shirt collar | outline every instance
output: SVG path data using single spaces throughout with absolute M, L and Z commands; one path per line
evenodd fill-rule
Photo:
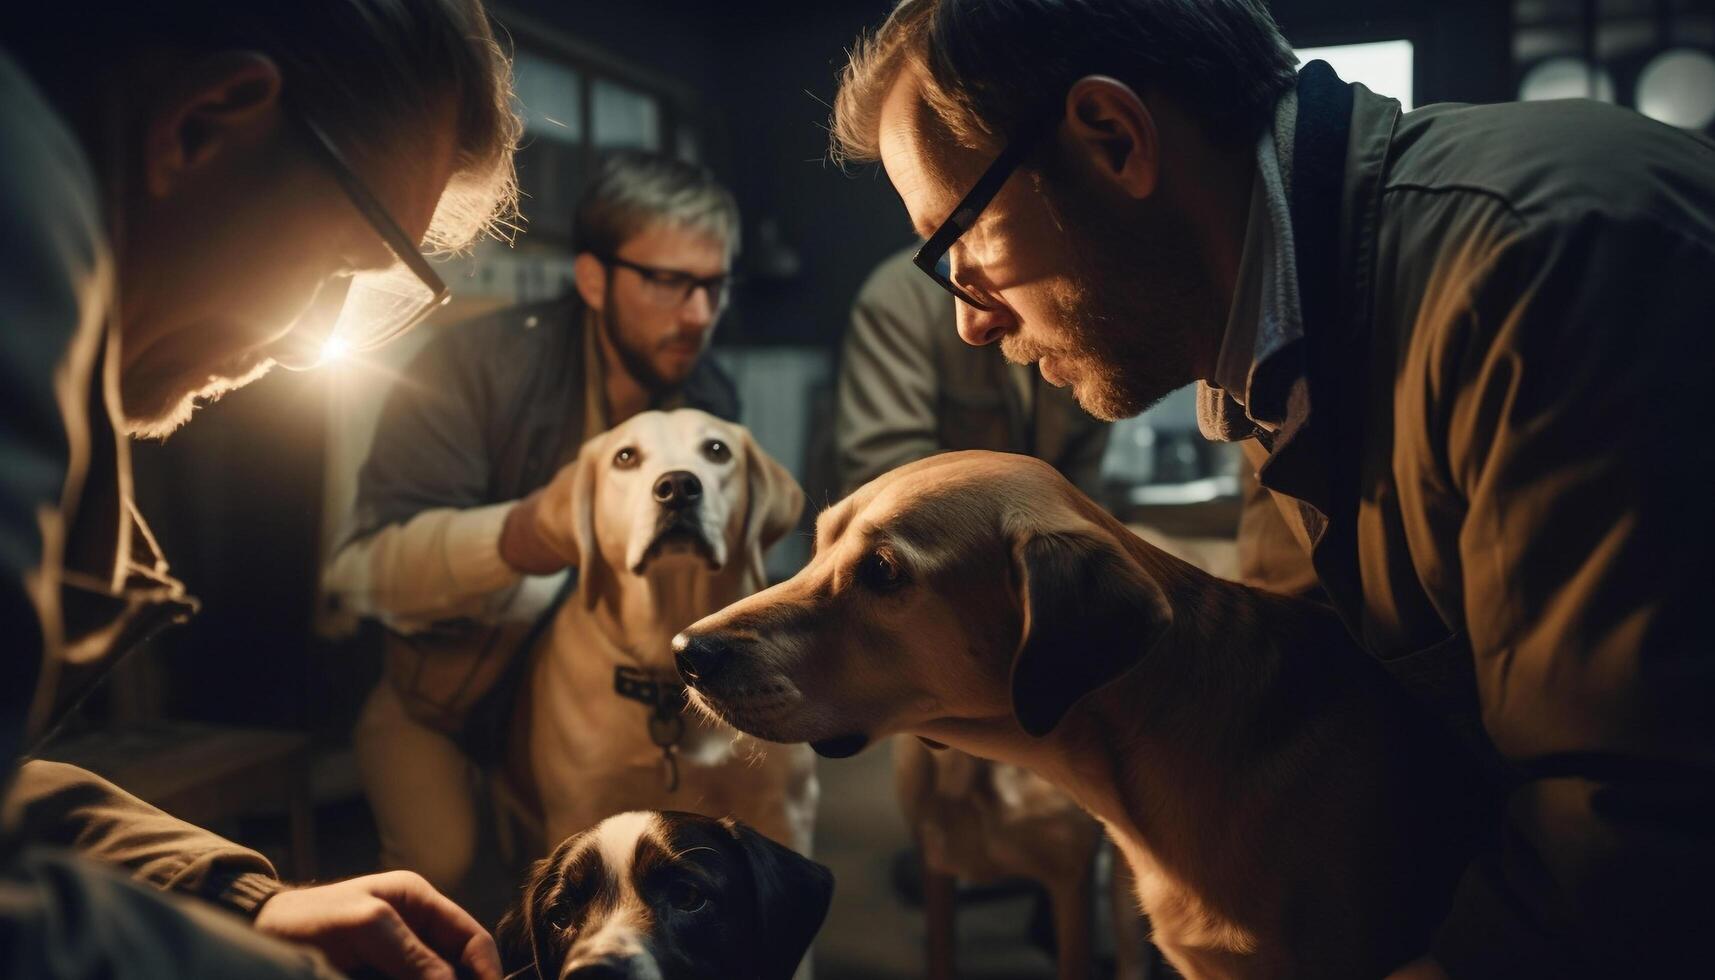
M 1296 91 L 1289 89 L 1277 105 L 1274 122 L 1259 138 L 1256 151 L 1256 170 L 1238 279 L 1213 378 L 1198 384 L 1198 423 L 1206 438 L 1225 441 L 1247 438 L 1259 430 L 1274 431 L 1285 416 L 1287 392 L 1292 379 L 1278 368 L 1273 356 L 1304 336 L 1290 211 L 1291 151 L 1297 112 Z

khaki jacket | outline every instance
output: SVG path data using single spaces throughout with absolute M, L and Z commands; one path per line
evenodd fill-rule
M 1080 488 L 1094 495 L 1109 428 L 1079 409 L 1070 392 L 1046 384 L 1033 369 L 1008 365 L 996 349 L 971 347 L 958 338 L 952 297 L 911 263 L 912 249 L 885 259 L 859 291 L 843 346 L 838 380 L 835 431 L 839 479 L 846 492 L 902 464 L 943 451 L 978 449 L 1030 454 L 1050 462 Z
M 1478 749 L 1494 763 L 1502 796 L 1492 850 L 1469 872 L 1434 952 L 1454 977 L 1683 975 L 1715 916 L 1715 650 L 1701 613 L 1707 608 L 1715 528 L 1707 498 L 1715 445 L 1703 431 L 1704 374 L 1715 366 L 1715 146 L 1624 110 L 1581 101 L 1477 107 L 1440 104 L 1402 115 L 1397 104 L 1311 70 L 1302 77 L 1292 196 L 1306 339 L 1282 355 L 1299 359 L 1284 422 L 1249 447 L 1298 553 L 1361 643 L 1456 725 L 1463 718 Z

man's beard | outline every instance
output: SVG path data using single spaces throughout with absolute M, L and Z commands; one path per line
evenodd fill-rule
M 670 378 L 662 374 L 650 357 L 651 352 L 631 339 L 620 325 L 618 312 L 614 303 L 607 303 L 597 318 L 624 371 L 653 396 L 661 395 L 678 387 L 684 383 L 686 377 Z M 670 339 L 661 343 L 672 343 Z
M 262 377 L 274 366 L 274 360 L 266 358 L 252 364 L 247 356 L 212 373 L 203 370 L 200 378 L 179 377 L 169 380 L 158 378 L 130 378 L 121 380 L 121 396 L 126 434 L 133 438 L 163 440 L 188 421 L 197 408 L 213 403 L 226 394 Z
M 1012 333 L 1000 342 L 1007 360 L 1028 364 L 1049 357 L 1070 376 L 1074 395 L 1086 412 L 1111 422 L 1140 414 L 1169 394 L 1196 379 L 1195 352 L 1200 339 L 1221 325 L 1209 274 L 1199 260 L 1188 223 L 1168 209 L 1157 207 L 1145 212 L 1148 227 L 1139 227 L 1136 217 L 1119 217 L 1075 192 L 1050 192 L 1049 198 L 1068 237 L 1073 257 L 1071 273 L 1050 294 L 1051 341 L 1047 345 Z

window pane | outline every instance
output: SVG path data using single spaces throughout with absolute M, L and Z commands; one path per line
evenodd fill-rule
M 1295 49 L 1301 61 L 1323 60 L 1329 63 L 1344 81 L 1361 83 L 1378 94 L 1400 100 L 1403 110 L 1413 109 L 1413 77 L 1414 55 L 1412 42 L 1405 40 L 1376 42 Z
M 640 148 L 650 150 L 660 150 L 660 112 L 656 99 L 628 87 L 603 79 L 598 79 L 592 84 L 594 144 L 600 148 Z
M 559 62 L 520 49 L 514 61 L 515 91 L 524 111 L 526 132 L 540 138 L 575 144 L 581 140 L 581 78 L 575 70 Z

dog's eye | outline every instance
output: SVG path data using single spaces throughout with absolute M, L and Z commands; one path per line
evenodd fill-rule
M 618 469 L 630 469 L 636 467 L 640 462 L 640 454 L 632 447 L 625 447 L 618 450 L 613 457 L 613 466 Z
M 677 911 L 688 913 L 700 911 L 709 904 L 707 897 L 696 885 L 684 880 L 676 880 L 670 884 L 667 893 L 667 901 Z
M 572 910 L 568 904 L 559 904 L 552 908 L 544 917 L 544 922 L 550 929 L 560 932 L 568 931 L 572 924 Z
M 867 588 L 882 593 L 893 592 L 905 583 L 904 571 L 892 553 L 884 547 L 871 552 L 858 564 L 857 573 L 859 581 Z
M 731 449 L 724 441 L 712 439 L 704 443 L 702 449 L 704 455 L 710 462 L 721 463 L 727 462 L 731 457 Z

